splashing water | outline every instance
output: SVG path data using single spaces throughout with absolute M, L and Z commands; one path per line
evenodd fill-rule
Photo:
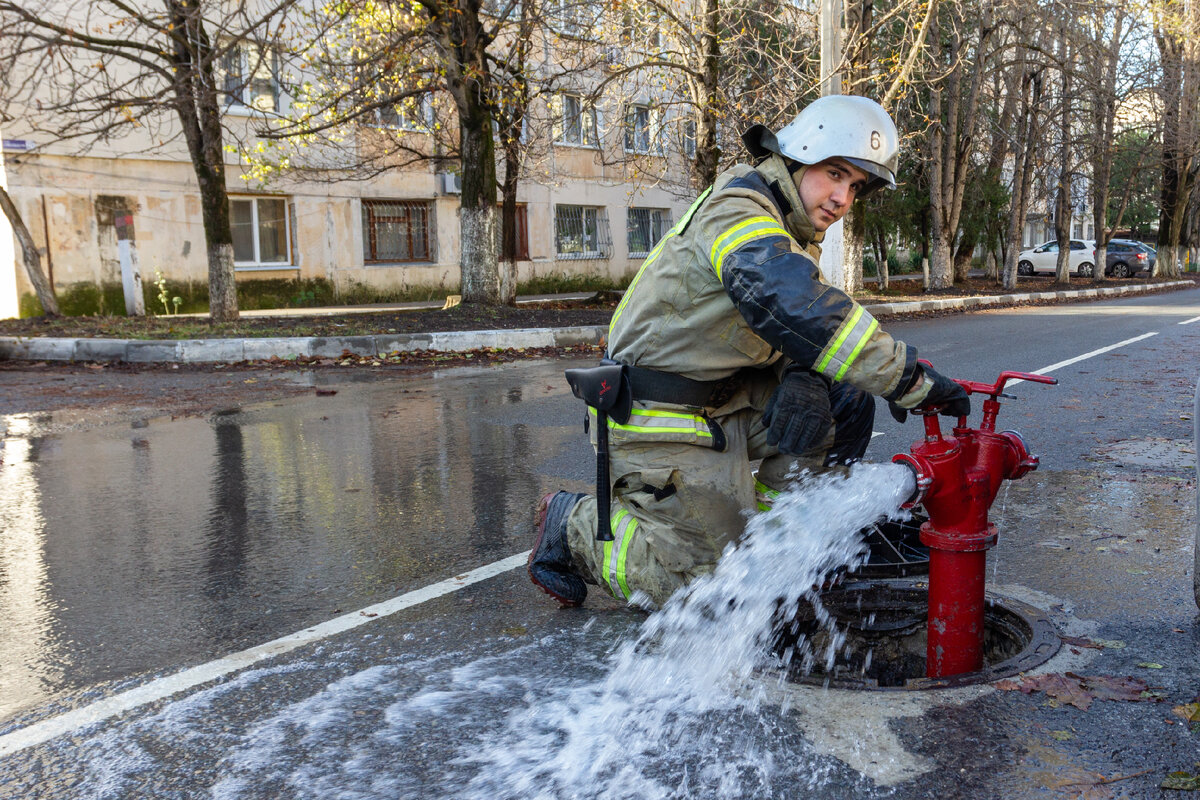
M 760 797 L 785 777 L 794 791 L 798 778 L 814 786 L 828 779 L 814 759 L 797 759 L 806 744 L 775 730 L 779 723 L 758 715 L 766 687 L 759 671 L 769 664 L 773 621 L 793 617 L 800 602 L 812 602 L 823 617 L 814 589 L 840 566 L 857 566 L 866 554 L 859 530 L 883 517 L 899 518 L 899 506 L 912 491 L 911 473 L 901 465 L 859 465 L 847 476 L 821 476 L 779 496 L 772 509 L 750 518 L 743 541 L 725 552 L 715 571 L 681 590 L 645 622 L 636 638 L 619 645 L 607 661 L 607 677 L 593 684 L 553 689 L 510 718 L 506 730 L 493 740 L 464 749 L 460 762 L 479 767 L 465 794 L 474 798 L 523 797 Z M 825 657 L 831 661 L 842 639 L 835 635 Z M 773 752 L 769 745 L 788 741 L 786 752 Z

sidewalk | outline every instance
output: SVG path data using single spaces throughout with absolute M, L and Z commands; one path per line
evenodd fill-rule
M 272 359 L 291 359 L 310 356 L 336 358 L 347 352 L 359 356 L 427 350 L 446 352 L 459 352 L 480 349 L 511 349 L 601 345 L 607 336 L 607 324 L 576 327 L 367 335 L 363 336 L 168 340 L 29 337 L 0 336 L 0 359 L 49 361 L 121 361 L 135 363 L 228 363 Z M 1009 306 L 1025 302 L 1114 297 L 1140 294 L 1172 287 L 1196 287 L 1192 281 L 1169 281 L 1143 285 L 926 300 L 914 302 L 865 305 L 866 309 L 878 319 L 922 312 Z M 289 315 L 326 315 L 408 308 L 440 308 L 442 302 L 434 302 L 242 313 L 246 316 Z M 518 303 L 550 299 L 581 299 L 592 293 L 519 298 Z

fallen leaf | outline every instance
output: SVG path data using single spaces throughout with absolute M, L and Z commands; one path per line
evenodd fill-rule
M 1119 640 L 1093 639 L 1094 642 L 1104 649 L 1122 649 L 1126 647 L 1126 642 Z
M 1150 669 L 1164 669 L 1163 665 L 1157 663 L 1149 662 L 1141 662 L 1137 664 L 1138 667 Z
M 1142 696 L 1147 689 L 1147 685 L 1141 679 L 1130 677 L 1104 676 L 1078 676 L 1068 673 L 1082 682 L 1096 699 L 1106 700 L 1135 702 L 1140 700 L 1149 699 Z
M 1177 771 L 1168 774 L 1160 784 L 1160 788 L 1187 791 L 1200 791 L 1200 775 L 1194 775 L 1185 771 Z
M 1051 730 L 1049 733 L 1050 737 L 1059 741 L 1067 741 L 1075 737 L 1070 732 L 1065 730 Z
M 1200 722 L 1200 702 L 1194 702 L 1178 706 L 1172 708 L 1172 713 L 1190 723 L 1195 723 Z
M 1094 649 L 1103 649 L 1104 645 L 1090 639 L 1083 637 L 1062 636 L 1061 639 L 1065 644 Z

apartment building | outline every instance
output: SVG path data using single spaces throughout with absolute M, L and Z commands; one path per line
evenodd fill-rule
M 559 92 L 539 110 L 549 121 L 538 161 L 519 185 L 516 253 L 519 280 L 546 275 L 589 275 L 618 279 L 633 272 L 694 197 L 686 158 L 694 154 L 694 128 L 690 120 L 662 115 L 653 98 L 614 89 L 597 109 L 588 107 L 585 88 Z M 323 278 L 342 290 L 359 284 L 382 289 L 431 288 L 452 292 L 460 280 L 459 181 L 452 163 L 434 160 L 361 179 L 347 171 L 343 179 L 319 180 L 282 173 L 266 183 L 250 179 L 251 167 L 233 151 L 225 157 L 237 278 Z M 153 281 L 158 271 L 171 280 L 207 281 L 207 263 L 198 186 L 183 143 L 168 118 L 158 132 L 130 125 L 121 137 L 80 150 L 77 144 L 43 141 L 23 127 L 21 113 L 2 132 L 8 188 L 42 255 L 43 266 L 57 290 L 82 282 L 98 284 L 121 281 L 121 242 L 133 248 L 143 281 Z M 253 140 L 255 121 L 287 110 L 288 101 L 269 70 L 256 69 L 246 57 L 226 66 L 225 121 L 229 141 Z M 394 136 L 427 137 L 427 105 L 380 112 L 372 127 Z M 33 292 L 20 270 L 15 282 L 19 295 Z

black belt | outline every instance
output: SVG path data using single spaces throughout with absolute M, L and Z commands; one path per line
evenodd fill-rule
M 723 404 L 731 393 L 731 389 L 741 382 L 738 375 L 714 381 L 699 381 L 676 374 L 626 365 L 626 377 L 634 400 L 666 403 L 699 407 L 716 407 Z M 611 359 L 605 358 L 602 363 L 615 364 Z

